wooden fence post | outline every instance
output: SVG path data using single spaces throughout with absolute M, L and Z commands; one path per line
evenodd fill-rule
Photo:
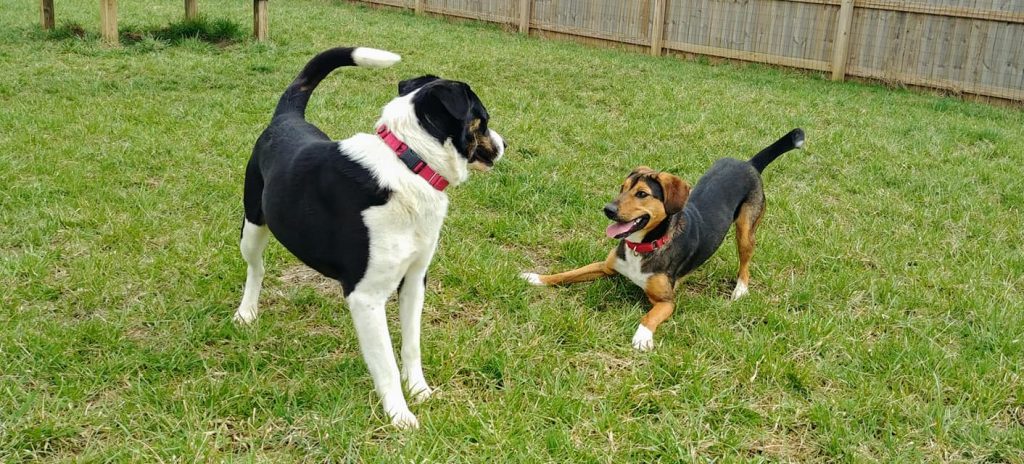
M 258 41 L 265 41 L 268 37 L 268 21 L 269 17 L 268 10 L 268 0 L 254 0 L 253 7 L 253 32 L 254 38 Z
M 654 13 L 652 22 L 651 45 L 650 54 L 654 56 L 660 56 L 662 51 L 663 39 L 665 22 L 668 0 L 655 0 L 653 5 Z
M 424 14 L 425 8 L 425 0 L 415 0 L 414 6 L 414 10 L 415 14 L 420 15 Z
M 519 0 L 519 11 L 520 15 L 519 18 L 518 31 L 529 36 L 530 22 L 531 24 L 533 0 Z
M 117 23 L 117 0 L 100 0 L 101 34 L 103 39 L 112 45 L 118 45 L 119 41 Z
M 196 19 L 198 15 L 198 11 L 197 0 L 185 0 L 185 16 L 187 20 L 192 20 Z
M 41 0 L 41 25 L 44 30 L 52 30 L 55 25 L 54 17 L 53 0 Z
M 832 80 L 842 81 L 845 77 L 846 67 L 848 59 L 849 47 L 849 39 L 852 23 L 854 6 L 855 0 L 841 0 L 837 29 L 833 45 L 832 76 Z

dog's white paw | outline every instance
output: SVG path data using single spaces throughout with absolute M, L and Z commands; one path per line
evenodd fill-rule
M 416 417 L 406 408 L 394 411 L 388 413 L 391 419 L 391 425 L 395 426 L 396 428 L 405 430 L 410 429 L 419 429 L 419 423 Z
M 430 398 L 434 392 L 425 382 L 418 386 L 410 385 L 410 393 L 411 399 L 413 404 L 418 404 L 423 402 Z
M 258 313 L 256 305 L 243 305 L 238 308 L 234 316 L 233 320 L 237 323 L 245 325 L 249 324 L 255 321 Z
M 546 285 L 541 281 L 539 274 L 533 273 L 522 273 L 518 276 L 526 281 L 531 284 L 535 286 L 542 286 Z
M 636 332 L 633 337 L 632 342 L 633 348 L 639 351 L 644 352 L 652 350 L 654 347 L 653 334 L 654 333 L 641 324 L 638 327 Z
M 732 294 L 731 299 L 732 301 L 736 301 L 745 296 L 749 293 L 747 285 L 743 282 L 737 281 L 736 286 Z

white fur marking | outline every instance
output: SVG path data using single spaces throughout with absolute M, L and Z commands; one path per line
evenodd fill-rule
M 646 281 L 654 274 L 650 273 L 644 273 L 641 269 L 642 259 L 642 255 L 635 255 L 633 251 L 625 248 L 625 260 L 616 258 L 615 270 L 628 278 L 635 284 L 642 288 L 646 288 Z
M 735 287 L 731 297 L 732 301 L 736 301 L 745 296 L 749 293 L 747 284 L 743 282 L 738 280 Z
M 502 158 L 504 154 L 505 148 L 505 143 L 502 137 L 496 131 L 488 129 L 494 145 L 498 148 L 498 153 L 494 161 L 495 163 Z
M 798 148 L 802 148 L 802 147 L 804 144 L 804 139 L 800 139 L 795 143 L 795 147 Z
M 526 281 L 531 284 L 535 286 L 545 286 L 545 284 L 540 280 L 540 276 L 535 273 L 522 273 L 518 276 Z
M 264 274 L 263 253 L 268 243 L 270 235 L 266 225 L 260 226 L 245 220 L 243 225 L 242 236 L 240 242 L 240 251 L 247 264 L 247 274 L 242 301 L 235 313 L 234 320 L 239 323 L 246 324 L 253 322 L 258 316 L 258 301 L 261 290 Z
M 648 351 L 654 349 L 653 333 L 642 324 L 639 324 L 637 330 L 632 339 L 632 346 L 639 351 Z
M 399 55 L 386 51 L 372 48 L 360 47 L 353 50 L 352 55 L 353 60 L 358 66 L 372 68 L 385 68 L 393 65 L 402 59 Z

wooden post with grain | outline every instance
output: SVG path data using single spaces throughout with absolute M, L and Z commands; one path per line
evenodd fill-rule
M 414 9 L 415 14 L 420 15 L 424 14 L 425 8 L 425 0 L 415 0 Z
M 850 32 L 852 24 L 854 5 L 854 0 L 841 0 L 838 22 L 835 38 L 833 42 L 832 77 L 833 81 L 841 81 L 845 79 L 846 67 L 849 55 L 849 44 Z
M 40 6 L 41 22 L 42 28 L 45 30 L 52 30 L 55 25 L 54 15 L 53 0 L 41 0 Z
M 189 20 L 193 20 L 197 18 L 198 12 L 197 0 L 185 0 L 185 18 Z
M 668 0 L 655 0 L 653 5 L 654 13 L 652 22 L 651 45 L 650 54 L 654 56 L 660 56 L 662 51 L 665 21 Z
M 519 17 L 518 32 L 529 35 L 530 24 L 532 15 L 532 10 L 533 0 L 519 0 Z
M 268 0 L 254 0 L 253 33 L 256 40 L 260 41 L 264 41 L 268 39 Z
M 117 0 L 100 0 L 101 34 L 102 38 L 111 45 L 118 45 L 119 41 L 117 23 Z

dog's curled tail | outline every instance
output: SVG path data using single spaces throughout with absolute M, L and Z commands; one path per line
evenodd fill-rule
M 759 173 L 763 172 L 764 168 L 782 154 L 796 148 L 801 148 L 804 142 L 804 133 L 802 129 L 796 128 L 769 146 L 762 150 L 748 161 L 756 168 Z
M 304 117 L 306 108 L 310 97 L 313 91 L 322 80 L 336 68 L 347 66 L 356 66 L 372 68 L 383 68 L 388 67 L 400 61 L 401 56 L 387 51 L 363 47 L 355 47 L 349 48 L 340 47 L 327 50 L 318 54 L 309 61 L 281 97 L 275 111 L 274 115 L 296 112 Z

